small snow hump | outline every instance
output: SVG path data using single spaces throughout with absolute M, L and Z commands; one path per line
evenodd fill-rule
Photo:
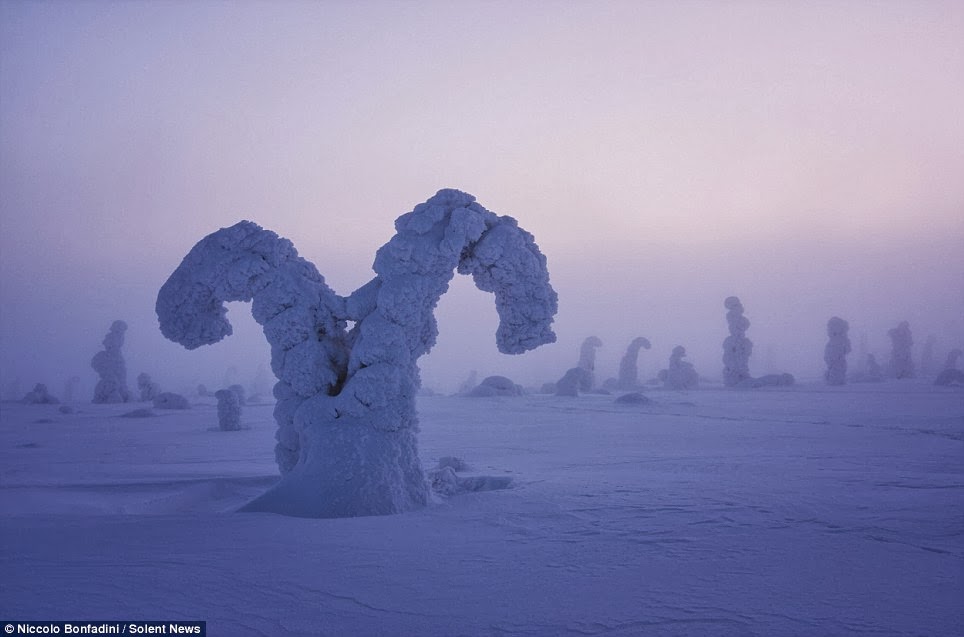
M 283 479 L 243 509 L 309 517 L 342 517 L 389 514 L 424 506 L 430 495 L 417 453 L 415 400 L 420 384 L 417 360 L 436 343 L 435 307 L 455 273 L 471 275 L 479 290 L 493 293 L 499 320 L 495 343 L 502 353 L 519 354 L 556 340 L 551 325 L 558 308 L 557 296 L 549 282 L 547 262 L 532 237 L 510 217 L 496 215 L 479 205 L 471 194 L 445 188 L 395 221 L 396 234 L 376 252 L 373 267 L 375 277 L 345 298 L 335 293 L 311 263 L 300 257 L 291 242 L 247 220 L 215 232 L 196 244 L 160 289 L 155 307 L 163 335 L 189 349 L 215 343 L 231 333 L 224 303 L 232 301 L 252 301 L 252 313 L 271 345 L 271 367 L 277 377 L 275 416 L 278 426 L 275 454 Z

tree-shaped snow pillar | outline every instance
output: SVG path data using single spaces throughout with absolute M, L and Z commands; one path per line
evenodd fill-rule
M 724 305 L 727 310 L 726 318 L 730 335 L 723 341 L 723 358 L 724 366 L 723 375 L 724 385 L 729 387 L 736 386 L 745 381 L 751 379 L 748 364 L 752 351 L 752 342 L 745 336 L 751 322 L 744 316 L 744 308 L 738 297 L 733 296 L 725 298 Z
M 825 380 L 828 385 L 842 385 L 846 384 L 847 368 L 846 356 L 851 352 L 851 343 L 848 335 L 849 323 L 845 320 L 835 316 L 828 320 L 827 327 L 828 341 L 825 347 L 824 359 L 827 366 L 825 374 Z
M 638 375 L 638 356 L 640 348 L 650 349 L 651 345 L 647 338 L 641 337 L 636 337 L 629 345 L 625 353 L 620 362 L 618 384 L 618 389 L 630 390 L 639 388 Z
M 347 297 L 336 295 L 311 263 L 299 257 L 291 242 L 246 220 L 201 239 L 159 291 L 156 308 L 163 335 L 191 349 L 218 341 L 231 333 L 224 302 L 252 300 L 252 312 L 271 346 L 271 366 L 279 381 L 275 386 L 277 433 L 276 455 L 282 475 L 280 482 L 244 509 L 310 517 L 341 517 L 395 513 L 424 505 L 429 493 L 417 455 L 415 396 L 420 383 L 417 360 L 434 345 L 438 333 L 433 311 L 455 273 L 471 274 L 480 290 L 493 292 L 500 321 L 495 338 L 501 352 L 515 355 L 556 340 L 550 326 L 557 309 L 557 297 L 549 282 L 546 261 L 529 233 L 519 228 L 514 219 L 487 211 L 468 194 L 445 189 L 396 220 L 396 235 L 377 251 L 373 267 L 377 276 Z
M 128 326 L 123 320 L 115 320 L 103 341 L 104 350 L 97 353 L 91 360 L 91 366 L 98 374 L 100 378 L 94 389 L 93 403 L 119 403 L 128 402 L 131 397 L 127 384 L 126 365 L 121 351 Z

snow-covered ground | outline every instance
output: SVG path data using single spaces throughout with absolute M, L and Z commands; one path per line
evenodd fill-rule
M 241 432 L 218 432 L 214 400 L 182 412 L 160 411 L 155 418 L 119 418 L 137 405 L 74 404 L 75 413 L 62 414 L 55 405 L 0 405 L 0 618 L 49 620 L 207 620 L 209 635 L 455 636 L 662 635 L 964 635 L 964 393 L 917 380 L 828 388 L 818 383 L 751 391 L 709 389 L 687 392 L 649 391 L 650 405 L 616 405 L 610 396 L 497 398 L 420 397 L 422 461 L 430 469 L 444 456 L 458 456 L 469 465 L 462 475 L 511 478 L 511 486 L 440 498 L 425 510 L 395 516 L 320 520 L 231 511 L 276 481 L 271 405 L 245 407 Z M 502 481 L 478 481 L 483 488 Z

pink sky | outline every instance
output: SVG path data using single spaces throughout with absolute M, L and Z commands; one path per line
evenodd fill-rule
M 0 2 L 0 341 L 3 382 L 22 374 L 24 383 L 92 373 L 86 365 L 115 317 L 131 322 L 132 375 L 154 365 L 216 367 L 232 356 L 246 365 L 258 331 L 254 327 L 217 353 L 184 353 L 161 339 L 153 318 L 153 294 L 195 241 L 218 228 L 246 217 L 289 237 L 342 294 L 368 280 L 374 250 L 391 236 L 393 219 L 444 186 L 466 190 L 495 212 L 514 216 L 537 237 L 561 295 L 560 344 L 518 363 L 495 354 L 492 302 L 461 281 L 439 309 L 440 347 L 424 364 L 427 380 L 460 374 L 474 364 L 458 357 L 469 351 L 482 372 L 544 375 L 575 358 L 577 345 L 591 331 L 602 337 L 614 365 L 630 339 L 640 334 L 654 341 L 651 365 L 665 361 L 673 345 L 686 344 L 704 375 L 718 375 L 724 296 L 742 297 L 758 347 L 784 339 L 778 363 L 819 369 L 826 318 L 839 313 L 882 350 L 886 328 L 905 318 L 949 347 L 963 345 L 964 288 L 964 4 L 957 2 L 202 2 Z M 33 356 L 27 342 L 42 340 L 42 356 Z

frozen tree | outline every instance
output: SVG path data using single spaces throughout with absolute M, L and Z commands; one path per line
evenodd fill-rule
M 264 364 L 259 364 L 250 388 L 252 394 L 251 398 L 253 402 L 261 402 L 264 394 L 266 394 L 270 389 L 270 381 Z
M 911 378 L 915 376 L 914 364 L 912 359 L 911 350 L 913 342 L 910 328 L 907 321 L 902 321 L 897 327 L 888 331 L 892 346 L 891 358 L 888 364 L 888 375 L 898 379 Z
M 158 385 L 152 381 L 151 376 L 143 372 L 137 376 L 137 384 L 141 401 L 153 401 L 156 396 L 161 393 Z
M 680 346 L 676 346 L 672 351 L 669 361 L 669 366 L 662 376 L 665 388 L 669 389 L 680 390 L 694 389 L 698 387 L 699 383 L 699 377 L 693 365 L 687 361 L 682 360 L 686 355 L 686 351 L 684 347 Z
M 594 369 L 595 365 L 596 349 L 602 346 L 602 342 L 597 336 L 592 336 L 585 339 L 580 348 L 580 355 L 577 367 L 588 372 L 579 377 L 580 391 L 586 392 L 591 391 L 595 383 Z
M 126 321 L 116 320 L 112 324 L 108 333 L 103 340 L 104 350 L 96 354 L 91 361 L 92 368 L 99 374 L 100 378 L 95 388 L 93 403 L 116 403 L 127 402 L 131 399 L 127 384 L 126 364 L 121 353 L 127 327 Z
M 849 326 L 847 321 L 835 316 L 828 320 L 827 327 L 828 341 L 825 347 L 824 360 L 827 365 L 827 369 L 825 373 L 825 380 L 828 385 L 842 385 L 846 384 L 847 368 L 846 356 L 851 352 L 851 343 L 848 336 Z
M 240 422 L 241 409 L 242 405 L 236 392 L 229 389 L 222 389 L 215 392 L 215 396 L 217 399 L 217 410 L 220 430 L 225 431 L 235 431 L 241 429 Z
M 957 369 L 957 361 L 962 355 L 962 349 L 954 349 L 949 352 L 944 367 L 935 380 L 935 385 L 943 385 L 964 384 L 964 374 L 961 370 Z
M 726 316 L 730 335 L 723 342 L 724 353 L 723 358 L 724 366 L 723 375 L 724 385 L 728 387 L 738 386 L 751 378 L 748 365 L 752 350 L 752 342 L 745 336 L 751 322 L 744 316 L 744 308 L 738 297 L 732 296 L 725 299 L 724 305 L 727 310 Z
M 196 391 L 199 397 L 207 397 L 211 395 L 211 394 L 206 385 L 202 384 L 198 384 Z
M 224 302 L 252 300 L 252 312 L 271 346 L 271 366 L 279 381 L 275 386 L 276 456 L 282 475 L 280 482 L 243 509 L 310 517 L 341 517 L 395 513 L 424 505 L 429 495 L 417 453 L 415 396 L 420 384 L 417 360 L 434 345 L 438 333 L 433 311 L 456 271 L 472 275 L 477 288 L 493 293 L 500 322 L 495 338 L 502 353 L 518 354 L 556 340 L 550 326 L 557 309 L 557 297 L 549 282 L 546 261 L 530 234 L 518 227 L 515 219 L 495 215 L 478 204 L 472 196 L 455 190 L 442 190 L 395 221 L 396 235 L 377 251 L 373 266 L 376 277 L 345 298 L 331 290 L 313 264 L 300 257 L 291 242 L 246 220 L 200 240 L 159 291 L 156 307 L 162 334 L 190 349 L 217 342 L 231 333 Z
M 638 366 L 637 366 L 639 350 L 642 348 L 647 350 L 651 348 L 650 342 L 645 337 L 636 337 L 629 345 L 625 353 L 620 362 L 618 380 L 616 385 L 616 389 L 625 390 L 632 390 L 637 389 L 641 386 L 638 380 Z
M 883 371 L 874 354 L 868 354 L 865 360 L 865 370 L 864 374 L 861 378 L 862 382 L 879 382 L 883 380 Z
M 31 392 L 28 392 L 21 401 L 26 404 L 59 404 L 60 401 L 57 398 L 50 394 L 46 385 L 42 383 L 38 383 Z
M 227 389 L 233 392 L 237 395 L 238 400 L 241 405 L 246 405 L 246 394 L 243 386 L 239 384 L 231 384 Z

